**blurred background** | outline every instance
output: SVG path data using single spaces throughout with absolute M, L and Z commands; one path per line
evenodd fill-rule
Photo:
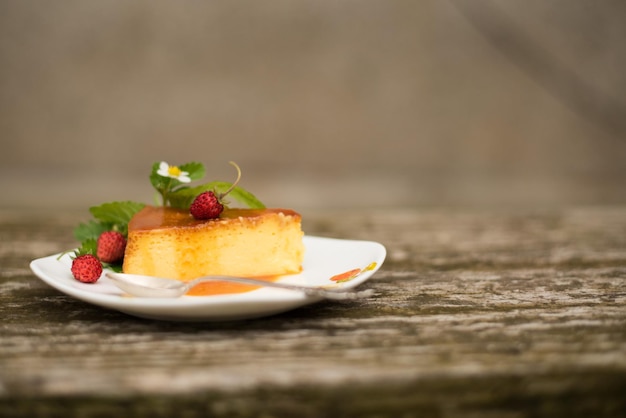
M 243 169 L 242 185 L 270 206 L 289 206 L 303 211 L 321 208 L 439 206 L 532 207 L 626 203 L 626 1 L 551 0 L 499 1 L 444 0 L 436 1 L 357 0 L 243 1 L 25 1 L 0 1 L 0 208 L 80 208 L 112 200 L 130 199 L 151 202 L 153 197 L 147 178 L 152 162 L 164 160 L 176 164 L 197 160 L 207 165 L 207 179 L 233 180 L 236 173 L 227 161 L 235 160 Z

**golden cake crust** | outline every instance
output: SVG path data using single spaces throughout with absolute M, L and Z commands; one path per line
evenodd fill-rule
M 227 275 L 251 277 L 291 274 L 300 272 L 305 248 L 302 242 L 301 217 L 297 212 L 287 209 L 227 209 L 215 220 L 195 220 L 188 212 L 166 207 L 147 206 L 134 216 L 129 224 L 128 238 L 123 267 L 124 273 L 149 275 L 186 280 L 205 275 Z

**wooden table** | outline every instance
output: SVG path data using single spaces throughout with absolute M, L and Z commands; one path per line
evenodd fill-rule
M 146 320 L 99 308 L 70 298 L 41 282 L 29 271 L 29 260 L 71 248 L 76 244 L 70 232 L 84 212 L 56 212 L 0 211 L 0 416 L 91 417 L 117 416 L 316 417 L 424 417 L 626 416 L 626 206 L 545 210 L 492 211 L 431 209 L 305 213 L 304 229 L 311 235 L 380 241 L 387 247 L 388 257 L 382 268 L 365 286 L 376 290 L 375 298 L 346 302 L 323 302 L 273 317 L 226 323 L 180 323 Z

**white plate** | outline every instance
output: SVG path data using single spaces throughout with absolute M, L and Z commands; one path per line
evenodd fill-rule
M 30 267 L 37 276 L 52 287 L 74 298 L 96 305 L 144 318 L 181 321 L 217 321 L 247 319 L 271 315 L 283 312 L 319 301 L 322 298 L 307 296 L 299 292 L 282 289 L 263 288 L 243 293 L 206 296 L 186 296 L 176 299 L 155 299 L 131 297 L 126 295 L 114 285 L 104 275 L 94 284 L 81 283 L 74 279 L 70 271 L 71 260 L 68 254 L 62 256 L 58 254 L 31 261 Z M 304 236 L 305 254 L 302 273 L 283 277 L 278 281 L 311 285 L 336 285 L 345 288 L 352 288 L 361 284 L 371 277 L 381 266 L 386 256 L 385 246 L 375 242 Z M 354 269 L 363 269 L 356 277 L 338 284 L 330 279 L 337 275 Z

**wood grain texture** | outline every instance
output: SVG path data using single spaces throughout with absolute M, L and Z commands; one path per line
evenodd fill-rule
M 144 320 L 77 301 L 54 290 L 37 279 L 28 269 L 29 260 L 62 251 L 75 245 L 70 231 L 82 214 L 60 212 L 48 215 L 0 211 L 0 416 L 107 416 L 118 414 L 141 416 L 280 416 L 447 416 L 623 416 L 626 406 L 626 207 L 601 207 L 529 212 L 456 211 L 439 209 L 305 213 L 304 227 L 307 234 L 379 241 L 388 248 L 388 258 L 382 268 L 366 285 L 377 291 L 375 297 L 362 301 L 324 302 L 272 317 L 248 321 L 215 323 L 178 323 Z

